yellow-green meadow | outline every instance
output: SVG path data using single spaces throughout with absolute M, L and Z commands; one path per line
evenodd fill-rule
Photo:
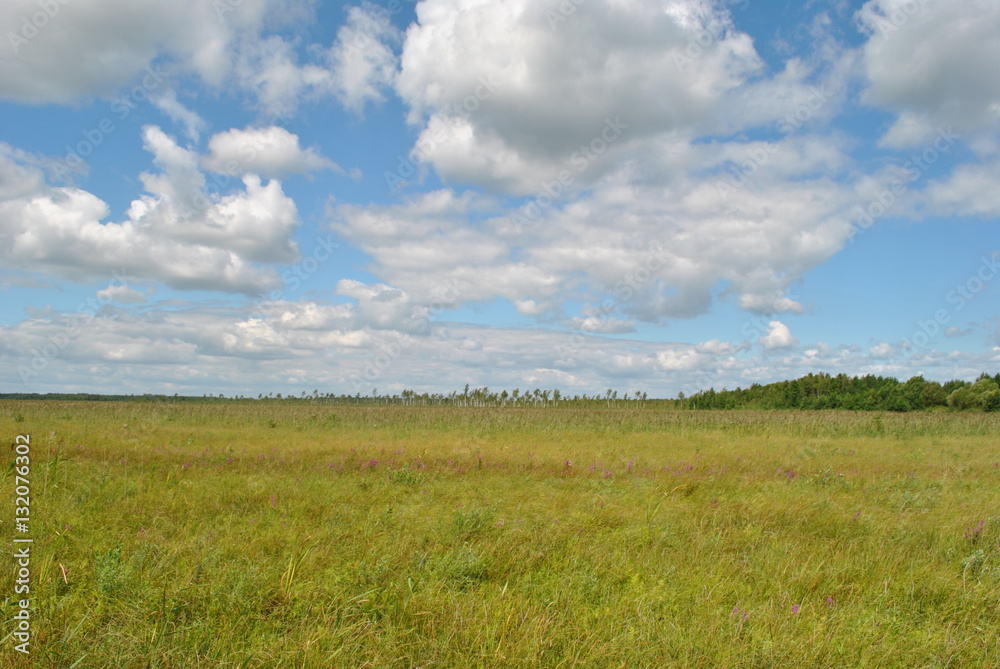
M 650 407 L 600 408 L 343 407 L 302 402 L 69 402 L 3 401 L 0 416 L 7 442 L 31 435 L 31 648 L 28 656 L 15 650 L 15 570 L 4 569 L 0 583 L 5 608 L 0 667 L 422 667 L 623 667 L 996 667 L 1000 658 L 1000 415 L 983 413 L 717 412 L 668 411 Z M 5 471 L 6 541 L 14 547 L 15 450 Z

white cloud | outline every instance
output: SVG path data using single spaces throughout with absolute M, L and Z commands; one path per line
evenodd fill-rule
M 514 300 L 515 307 L 520 314 L 527 316 L 538 316 L 545 312 L 545 306 L 535 301 L 536 300 Z
M 331 73 L 324 65 L 312 63 L 300 64 L 294 46 L 278 35 L 270 35 L 247 43 L 242 50 L 235 70 L 240 86 L 253 93 L 264 114 L 272 118 L 288 116 L 296 110 L 300 102 L 306 99 L 322 97 L 329 92 Z
M 244 0 L 237 6 L 224 3 L 206 3 L 199 0 L 151 0 L 139 4 L 122 0 L 107 0 L 100 2 L 58 2 L 58 10 L 27 42 L 18 44 L 16 57 L 0 59 L 0 96 L 31 103 L 57 102 L 63 103 L 87 96 L 110 96 L 142 74 L 145 68 L 158 59 L 172 60 L 172 69 L 195 73 L 211 85 L 221 85 L 232 71 L 237 52 L 253 43 L 265 25 L 274 28 L 302 19 L 308 13 L 308 3 L 291 0 Z M 9 26 L 20 36 L 24 32 L 22 19 L 40 11 L 36 0 L 10 0 L 0 4 L 0 25 Z
M 123 304 L 133 304 L 144 303 L 147 299 L 147 295 L 126 285 L 109 285 L 108 287 L 97 292 L 97 297 L 101 300 L 108 302 L 117 302 Z
M 928 117 L 916 114 L 910 111 L 902 111 L 894 123 L 879 141 L 879 146 L 892 149 L 901 149 L 923 147 L 931 143 L 935 138 L 938 131 Z
M 477 0 L 427 0 L 417 6 L 418 22 L 407 31 L 396 89 L 410 107 L 409 120 L 423 129 L 412 154 L 444 177 L 530 198 L 514 211 L 486 198 L 448 195 L 465 209 L 432 213 L 409 200 L 397 206 L 340 206 L 331 210 L 332 227 L 372 257 L 371 272 L 418 299 L 428 285 L 448 279 L 460 283 L 463 302 L 507 298 L 524 314 L 542 318 L 558 315 L 576 327 L 626 328 L 636 321 L 655 323 L 706 313 L 719 291 L 749 311 L 774 314 L 802 312 L 803 306 L 788 296 L 788 287 L 842 248 L 851 231 L 851 208 L 869 201 L 853 183 L 848 139 L 813 134 L 804 124 L 773 141 L 699 141 L 699 135 L 775 124 L 803 110 L 808 121 L 827 119 L 836 112 L 852 62 L 846 55 L 821 79 L 813 66 L 794 60 L 777 76 L 755 79 L 763 67 L 748 36 L 735 30 L 726 12 L 699 0 L 637 4 L 590 2 L 576 6 L 572 19 L 551 29 L 545 6 L 526 2 L 494 3 Z M 567 301 L 598 303 L 610 300 L 614 307 L 595 324 L 588 314 L 559 314 Z M 733 181 L 746 163 L 750 172 Z
M 271 126 L 264 128 L 233 129 L 213 135 L 209 141 L 209 152 L 201 161 L 204 167 L 217 173 L 238 174 L 255 174 L 270 178 L 278 178 L 293 174 L 300 174 L 315 170 L 330 169 L 342 172 L 336 164 L 320 155 L 316 148 L 301 149 L 298 136 L 280 127 Z
M 264 388 L 297 393 L 318 388 L 323 392 L 398 392 L 405 387 L 438 392 L 459 388 L 463 383 L 494 388 L 557 387 L 565 393 L 647 390 L 654 397 L 715 387 L 734 387 L 798 377 L 810 371 L 889 374 L 904 379 L 920 372 L 933 379 L 972 378 L 991 366 L 996 350 L 973 355 L 925 350 L 910 358 L 892 354 L 891 348 L 863 352 L 853 347 L 833 347 L 820 342 L 803 350 L 791 345 L 778 358 L 765 351 L 738 350 L 723 342 L 711 341 L 698 345 L 657 343 L 537 328 L 528 329 L 475 326 L 430 320 L 421 333 L 363 324 L 357 305 L 326 305 L 309 302 L 279 302 L 227 311 L 174 302 L 167 305 L 107 305 L 94 315 L 53 311 L 10 325 L 0 325 L 0 371 L 9 379 L 25 378 L 28 391 L 83 390 L 94 392 L 257 392 Z M 383 297 L 389 304 L 404 299 L 393 288 L 354 286 L 344 289 L 374 302 Z
M 935 212 L 946 215 L 982 216 L 987 217 L 1000 215 L 1000 188 L 996 188 L 1000 180 L 1000 162 L 989 164 L 968 164 L 958 166 L 948 178 L 931 182 L 927 187 L 925 193 L 926 199 Z
M 549 5 L 522 0 L 500 3 L 483 0 L 426 0 L 417 6 L 418 22 L 407 31 L 396 89 L 410 107 L 409 122 L 426 124 L 418 143 L 425 157 L 445 179 L 475 182 L 518 193 L 533 192 L 543 180 L 552 180 L 581 147 L 599 144 L 609 118 L 627 126 L 599 161 L 591 159 L 585 171 L 588 180 L 600 175 L 611 157 L 626 147 L 665 133 L 712 126 L 718 106 L 728 92 L 761 70 L 761 63 L 748 36 L 735 30 L 727 14 L 704 0 L 637 3 L 590 2 L 577 5 L 572 18 L 553 30 L 546 15 Z
M 332 74 L 319 53 L 315 62 L 300 63 L 295 43 L 274 32 L 312 22 L 316 4 L 310 0 L 243 0 L 236 2 L 204 2 L 200 0 L 148 0 L 140 4 L 123 0 L 103 0 L 99 2 L 58 2 L 58 11 L 37 31 L 22 31 L 22 19 L 39 11 L 38 0 L 10 0 L 0 4 L 0 25 L 14 27 L 13 31 L 4 30 L 6 47 L 16 48 L 16 57 L 0 59 L 0 97 L 31 103 L 66 103 L 92 96 L 109 98 L 143 78 L 147 67 L 159 75 L 146 91 L 149 95 L 169 79 L 173 87 L 180 78 L 193 75 L 216 92 L 233 88 L 250 94 L 261 111 L 272 117 L 292 113 L 303 99 L 332 94 Z M 168 102 L 168 115 L 178 116 L 181 110 Z M 183 124 L 194 120 L 188 113 L 178 120 Z M 32 38 L 20 42 L 20 33 L 31 32 Z M 19 36 L 8 46 L 10 34 Z M 196 128 L 188 125 L 189 137 Z
M 332 75 L 332 85 L 338 98 L 347 109 L 360 114 L 368 102 L 381 103 L 385 98 L 385 92 L 391 89 L 397 75 L 397 57 L 389 45 L 399 41 L 402 35 L 391 25 L 387 10 L 365 1 L 360 7 L 350 7 L 345 25 L 340 28 L 335 42 L 328 54 Z
M 792 335 L 787 325 L 779 321 L 771 321 L 768 326 L 768 333 L 759 339 L 759 343 L 766 349 L 770 350 L 779 349 L 786 349 L 797 346 L 799 342 Z
M 255 175 L 244 178 L 244 189 L 226 195 L 206 196 L 204 175 L 197 169 L 198 155 L 182 147 L 155 126 L 144 128 L 143 141 L 161 171 L 140 174 L 146 192 L 130 204 L 125 221 L 108 222 L 109 206 L 93 194 L 74 187 L 54 187 L 47 184 L 36 159 L 27 159 L 24 154 L 5 147 L 0 150 L 0 174 L 6 177 L 0 191 L 0 232 L 11 240 L 0 248 L 0 254 L 9 267 L 54 274 L 74 281 L 106 278 L 117 272 L 134 278 L 158 280 L 177 288 L 257 293 L 279 285 L 275 271 L 254 266 L 255 262 L 288 262 L 298 257 L 298 250 L 291 237 L 299 222 L 296 207 L 282 192 L 280 183 L 273 180 L 264 185 Z
M 869 354 L 874 358 L 879 359 L 888 358 L 898 354 L 898 349 L 890 343 L 881 342 L 869 348 Z
M 730 173 L 711 173 L 741 150 L 708 145 L 686 146 L 685 173 L 653 178 L 657 165 L 649 165 L 643 180 L 634 179 L 633 166 L 664 145 L 654 142 L 613 175 L 602 180 L 585 196 L 567 197 L 556 205 L 538 209 L 529 221 L 525 209 L 505 210 L 498 202 L 466 192 L 440 191 L 433 197 L 447 196 L 437 211 L 416 197 L 400 205 L 363 207 L 348 204 L 331 209 L 332 227 L 372 257 L 371 271 L 390 283 L 418 295 L 423 285 L 451 277 L 462 285 L 463 302 L 503 297 L 517 304 L 521 313 L 542 316 L 569 301 L 612 302 L 614 312 L 602 314 L 625 321 L 663 322 L 670 318 L 698 316 L 709 308 L 722 282 L 725 297 L 734 297 L 742 308 L 759 313 L 801 313 L 804 307 L 788 295 L 788 288 L 810 269 L 838 252 L 850 236 L 853 205 L 867 203 L 866 193 L 827 177 L 824 170 L 846 165 L 833 151 L 822 162 L 824 175 L 790 182 L 784 175 L 796 165 L 817 165 L 811 142 L 790 141 L 773 146 L 770 160 L 738 187 L 730 186 Z M 521 215 L 522 225 L 512 224 L 510 216 Z
M 698 352 L 693 349 L 690 348 L 686 349 L 660 351 L 656 356 L 656 361 L 659 368 L 665 371 L 691 371 L 697 369 L 702 359 Z
M 574 330 L 589 333 L 616 334 L 635 332 L 635 323 L 631 321 L 610 317 L 589 316 L 584 318 L 574 318 L 570 320 L 569 326 Z
M 736 348 L 729 342 L 723 342 L 716 338 L 701 343 L 696 346 L 696 350 L 702 353 L 706 353 L 714 355 L 731 355 L 736 352 Z
M 152 97 L 153 104 L 176 123 L 182 125 L 189 140 L 195 142 L 199 140 L 201 133 L 205 131 L 208 123 L 195 112 L 187 108 L 177 99 L 175 91 L 171 90 L 164 94 Z
M 995 72 L 995 64 L 1000 61 L 1000 4 L 989 0 L 936 0 L 932 2 L 915 2 L 911 0 L 869 0 L 856 15 L 859 23 L 870 35 L 863 49 L 863 66 L 869 84 L 863 95 L 863 101 L 899 112 L 900 117 L 881 141 L 884 145 L 895 148 L 917 146 L 926 135 L 928 126 L 953 126 L 960 132 L 994 132 L 1000 125 L 1000 119 L 992 109 L 1000 98 L 1000 81 Z
M 245 191 L 219 196 L 208 196 L 203 193 L 205 178 L 198 168 L 199 157 L 194 152 L 181 148 L 158 128 L 149 126 L 144 129 L 144 143 L 164 172 L 157 174 L 143 173 L 140 177 L 148 193 L 132 203 L 128 213 L 133 221 L 149 221 L 157 226 L 158 230 L 180 241 L 228 249 L 254 262 L 290 262 L 297 258 L 298 250 L 291 237 L 299 222 L 295 203 L 283 193 L 280 182 L 273 179 L 264 185 L 256 174 L 248 174 L 243 177 Z

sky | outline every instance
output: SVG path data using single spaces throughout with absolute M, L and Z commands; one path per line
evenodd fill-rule
M 639 391 L 657 397 L 776 381 L 818 372 L 966 380 L 1000 368 L 1000 4 L 994 0 L 385 0 L 355 3 L 275 0 L 5 0 L 0 12 L 0 391 L 205 394 L 449 392 L 469 385 L 494 389 L 559 388 L 565 395 Z

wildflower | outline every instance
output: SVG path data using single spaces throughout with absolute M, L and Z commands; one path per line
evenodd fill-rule
M 835 601 L 832 596 L 827 596 L 827 601 L 828 607 L 833 608 Z
M 976 526 L 967 528 L 965 533 L 965 537 L 967 540 L 974 541 L 978 540 L 979 537 L 985 527 L 985 520 L 981 520 Z
M 798 604 L 794 604 L 791 608 L 792 613 L 794 614 L 798 614 L 800 609 L 800 607 Z

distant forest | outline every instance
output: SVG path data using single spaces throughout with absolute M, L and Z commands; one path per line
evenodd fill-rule
M 903 383 L 894 378 L 877 376 L 852 377 L 842 374 L 835 376 L 821 373 L 808 375 L 795 380 L 762 385 L 753 384 L 749 388 L 717 391 L 710 389 L 681 400 L 686 408 L 699 409 L 836 409 L 904 412 L 945 407 L 957 410 L 1000 411 L 1000 373 L 992 377 L 984 373 L 973 383 L 955 379 L 943 384 L 916 376 Z
M 352 395 L 302 391 L 300 395 L 276 393 L 260 394 L 256 397 L 215 395 L 191 396 L 152 394 L 132 395 L 107 395 L 87 393 L 0 393 L 0 399 L 132 402 L 137 401 L 175 402 L 235 401 L 258 402 L 302 402 L 316 404 L 353 405 L 455 406 L 500 406 L 523 407 L 553 406 L 572 407 L 605 406 L 613 407 L 648 406 L 663 408 L 707 410 L 820 410 L 831 409 L 898 412 L 943 409 L 963 411 L 1000 411 L 1000 372 L 992 377 L 984 372 L 973 382 L 954 380 L 943 384 L 918 376 L 903 382 L 891 377 L 809 374 L 799 379 L 743 388 L 701 391 L 687 398 L 682 392 L 676 399 L 651 399 L 642 391 L 620 393 L 610 388 L 603 394 L 583 394 L 567 395 L 556 389 L 515 390 L 498 392 L 466 385 L 462 392 L 440 393 L 421 393 L 406 389 L 397 394 L 379 394 L 377 389 L 366 395 L 358 393 Z

